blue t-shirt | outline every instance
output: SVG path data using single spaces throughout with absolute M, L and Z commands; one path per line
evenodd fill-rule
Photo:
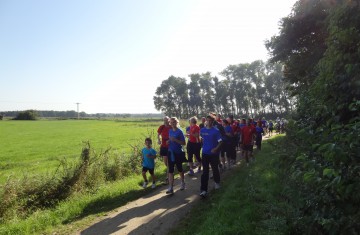
M 169 132 L 169 140 L 172 136 L 173 137 L 179 140 L 184 141 L 185 141 L 185 138 L 183 133 L 181 129 L 178 128 L 175 132 L 173 129 L 170 129 Z M 169 141 L 169 146 L 168 150 L 173 152 L 177 154 L 182 152 L 182 145 L 174 141 Z
M 233 134 L 233 131 L 231 126 L 229 125 L 224 128 L 227 135 L 229 133 Z M 231 141 L 231 137 L 230 137 L 226 135 L 225 135 L 223 136 L 222 137 L 223 141 L 227 143 L 230 143 Z
M 261 140 L 262 139 L 262 135 L 264 132 L 263 128 L 258 126 L 256 126 L 256 139 Z
M 146 147 L 142 149 L 143 163 L 143 167 L 149 168 L 150 169 L 154 169 L 155 165 L 155 162 L 153 158 L 151 158 L 147 157 L 148 154 L 152 156 L 154 156 L 156 155 L 156 151 L 155 150 L 151 148 L 149 149 Z
M 200 131 L 200 135 L 203 139 L 203 148 L 202 153 L 204 154 L 213 155 L 215 154 L 210 151 L 214 148 L 219 144 L 217 143 L 222 141 L 222 137 L 219 130 L 217 128 L 213 127 L 211 128 L 202 128 Z

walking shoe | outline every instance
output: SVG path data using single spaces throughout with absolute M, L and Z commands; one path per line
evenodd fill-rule
M 202 191 L 199 195 L 204 198 L 207 196 L 207 192 L 206 191 Z
M 194 174 L 194 172 L 191 168 L 188 173 L 189 176 L 193 176 Z
M 148 182 L 144 182 L 142 187 L 145 188 L 147 187 Z
M 151 187 L 152 189 L 156 188 L 156 184 L 154 182 Z
M 180 188 L 180 190 L 184 190 L 185 188 L 185 182 L 182 182 Z
M 216 189 L 214 190 L 220 189 L 220 184 L 219 183 L 215 183 L 214 189 Z
M 166 192 L 166 194 L 173 194 L 174 192 L 172 187 L 170 187 Z

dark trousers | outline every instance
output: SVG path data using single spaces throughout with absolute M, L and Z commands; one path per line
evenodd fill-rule
M 202 154 L 202 158 L 203 172 L 201 178 L 201 185 L 200 190 L 203 191 L 208 191 L 209 171 L 209 166 L 211 166 L 213 172 L 213 176 L 215 183 L 220 183 L 220 175 L 218 165 L 219 167 L 219 154 L 214 155 Z

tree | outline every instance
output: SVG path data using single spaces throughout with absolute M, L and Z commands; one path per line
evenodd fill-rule
M 200 92 L 201 88 L 200 87 L 200 83 L 201 75 L 199 74 L 191 74 L 190 76 L 189 74 L 190 80 L 190 84 L 188 85 L 189 93 L 189 105 L 190 113 L 195 115 L 198 116 L 200 116 L 199 115 L 203 109 L 204 105 L 204 101 L 201 99 Z
M 39 115 L 38 115 L 37 111 L 33 110 L 25 110 L 27 111 L 19 112 L 18 115 L 13 119 L 16 120 L 35 120 L 37 119 Z
M 283 165 L 287 174 L 297 187 L 294 190 L 302 202 L 296 209 L 299 213 L 293 224 L 294 228 L 298 233 L 312 234 L 356 234 L 360 227 L 357 222 L 360 217 L 360 213 L 357 206 L 360 201 L 360 162 L 359 158 L 360 142 L 358 135 L 360 128 L 360 51 L 360 5 L 358 1 L 348 1 L 344 0 L 330 1 L 312 0 L 314 1 L 298 1 L 292 13 L 283 20 L 279 36 L 273 37 L 271 41 L 267 44 L 271 50 L 272 60 L 284 64 L 284 79 L 291 84 L 290 89 L 298 98 L 294 125 L 287 133 L 286 145 L 292 146 L 293 149 L 288 149 L 287 158 L 282 159 Z
M 154 101 L 155 108 L 163 112 L 167 115 L 171 116 L 175 116 L 181 118 L 183 117 L 184 111 L 187 112 L 188 98 L 188 93 L 187 88 L 186 79 L 174 76 L 170 76 L 167 80 L 163 81 L 161 85 L 157 88 L 155 97 L 153 97 Z

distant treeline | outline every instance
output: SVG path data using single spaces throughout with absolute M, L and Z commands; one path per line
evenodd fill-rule
M 163 114 L 157 113 L 145 113 L 141 114 L 119 113 L 104 113 L 88 114 L 84 112 L 79 112 L 79 116 L 81 118 L 128 118 L 132 117 L 137 118 L 160 118 L 164 115 Z M 37 117 L 44 118 L 58 118 L 71 119 L 75 119 L 78 117 L 78 113 L 77 112 L 73 110 L 67 111 L 54 111 L 52 110 L 48 111 L 32 110 L 36 112 L 37 116 Z M 21 113 L 25 111 L 21 110 L 18 110 L 20 111 L 8 111 L 0 112 L 0 116 L 4 117 L 5 118 L 12 118 L 16 117 Z

